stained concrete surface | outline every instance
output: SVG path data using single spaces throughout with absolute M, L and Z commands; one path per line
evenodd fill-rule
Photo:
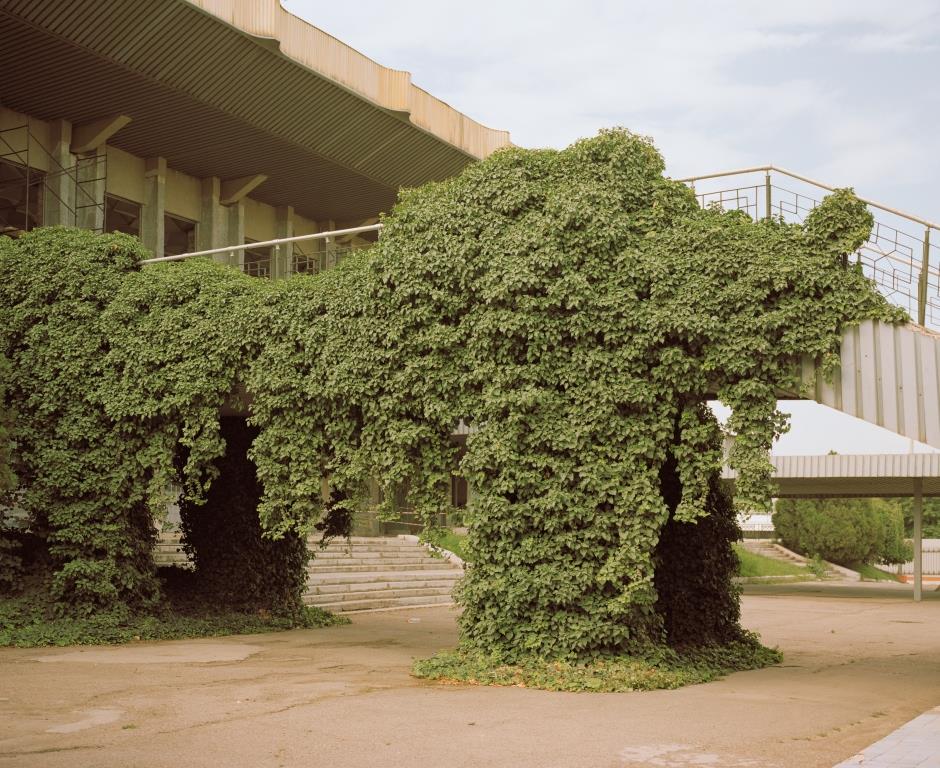
M 567 694 L 524 689 L 440 685 L 417 680 L 408 675 L 412 660 L 456 643 L 455 611 L 439 608 L 355 616 L 352 626 L 206 640 L 85 649 L 0 649 L 0 766 L 181 768 L 190 766 L 275 767 L 491 766 L 552 767 L 713 766 L 776 768 L 828 768 L 852 756 L 940 702 L 940 600 L 916 604 L 868 590 L 863 597 L 778 591 L 743 597 L 743 622 L 785 653 L 782 665 L 676 691 L 618 694 Z

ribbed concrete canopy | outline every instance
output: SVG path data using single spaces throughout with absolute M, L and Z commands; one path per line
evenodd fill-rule
M 234 178 L 263 173 L 270 177 L 251 196 L 273 205 L 291 205 L 310 219 L 348 221 L 370 217 L 392 206 L 398 188 L 448 178 L 473 160 L 509 143 L 508 133 L 487 129 L 410 84 L 409 75 L 382 67 L 285 11 L 273 0 L 0 0 L 3 42 L 0 46 L 0 101 L 7 107 L 47 120 L 64 118 L 78 124 L 124 113 L 133 119 L 108 142 L 138 156 L 164 156 L 170 166 L 195 176 Z

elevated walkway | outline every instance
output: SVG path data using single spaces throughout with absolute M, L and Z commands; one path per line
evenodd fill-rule
M 940 334 L 917 325 L 894 326 L 876 321 L 866 321 L 844 333 L 840 353 L 840 366 L 829 382 L 818 372 L 818 361 L 808 357 L 801 362 L 802 391 L 781 393 L 782 397 L 810 399 L 940 450 Z

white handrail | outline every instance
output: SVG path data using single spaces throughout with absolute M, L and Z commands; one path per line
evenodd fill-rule
M 765 165 L 708 174 L 678 179 L 679 182 L 693 184 L 697 181 L 715 178 L 761 172 L 776 172 L 832 192 L 838 188 L 774 165 Z M 929 228 L 940 231 L 940 225 L 930 221 L 863 197 L 857 197 L 860 201 L 875 208 L 909 220 Z
M 143 260 L 139 263 L 143 265 L 158 263 L 184 260 L 189 258 L 236 252 L 250 249 L 254 249 L 310 240 L 316 240 L 381 230 L 384 226 L 380 223 L 364 226 L 277 239 L 266 241 L 240 244 L 169 256 L 159 257 Z

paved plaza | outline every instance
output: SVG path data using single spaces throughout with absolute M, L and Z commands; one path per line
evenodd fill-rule
M 937 707 L 916 718 L 864 750 L 857 755 L 839 764 L 836 768 L 850 768 L 854 766 L 863 766 L 869 768 L 940 768 L 940 707 Z
M 408 673 L 412 660 L 456 643 L 455 611 L 439 608 L 358 615 L 348 627 L 180 642 L 146 643 L 117 647 L 0 649 L 0 767 L 177 768 L 184 766 L 381 768 L 385 766 L 604 768 L 715 766 L 766 768 L 831 768 L 836 765 L 936 767 L 937 762 L 902 762 L 894 748 L 927 755 L 924 738 L 937 738 L 937 712 L 925 715 L 940 703 L 940 600 L 917 603 L 880 591 L 789 593 L 768 589 L 743 597 L 743 622 L 786 653 L 782 665 L 675 691 L 623 694 L 565 694 L 523 689 L 439 685 L 413 679 Z

